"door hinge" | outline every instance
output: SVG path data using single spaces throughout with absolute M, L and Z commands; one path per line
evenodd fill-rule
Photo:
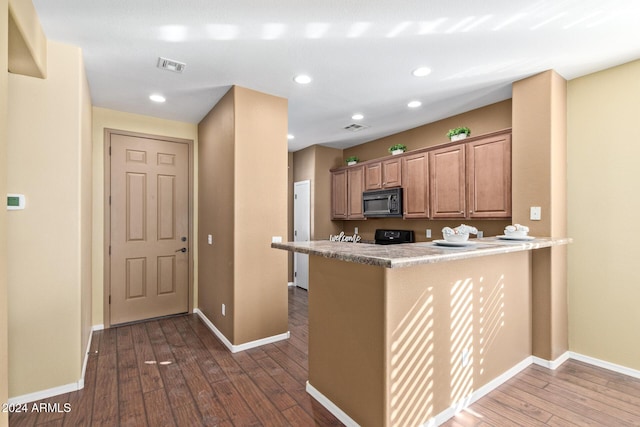
M 109 205 L 111 205 L 111 196 L 109 196 Z
M 294 197 L 294 199 L 298 200 L 297 199 L 297 194 L 295 194 Z
M 297 272 L 294 272 L 294 277 L 297 277 Z
M 111 303 L 111 295 L 109 295 L 108 302 L 110 305 Z
M 111 146 L 109 146 L 109 155 L 111 155 Z
M 109 246 L 109 255 L 111 255 L 111 246 Z

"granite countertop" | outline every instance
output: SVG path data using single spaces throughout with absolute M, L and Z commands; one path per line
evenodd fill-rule
M 334 242 L 326 240 L 318 241 L 278 243 L 272 243 L 271 247 L 273 248 L 336 259 L 344 261 L 390 268 L 407 267 L 418 265 L 456 260 L 544 248 L 571 243 L 572 239 L 568 238 L 551 238 L 543 237 L 525 241 L 503 240 L 493 237 L 488 237 L 479 239 L 469 239 L 473 244 L 461 247 L 447 247 L 438 245 L 432 242 L 424 242 L 388 245 L 379 245 L 367 243 L 356 243 Z

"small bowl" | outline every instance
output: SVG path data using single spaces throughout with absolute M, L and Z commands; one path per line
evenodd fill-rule
M 463 242 L 467 241 L 469 237 L 468 233 L 464 234 L 459 234 L 443 235 L 444 239 L 448 242 L 457 242 L 455 243 Z
M 528 233 L 527 231 L 521 230 L 510 231 L 504 230 L 504 235 L 510 237 L 527 237 Z

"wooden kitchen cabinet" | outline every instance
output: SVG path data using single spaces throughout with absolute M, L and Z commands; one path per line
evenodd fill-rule
M 429 152 L 429 177 L 431 218 L 466 218 L 466 180 L 465 145 L 456 145 L 448 147 L 434 150 Z
M 364 190 L 364 166 L 352 167 L 331 172 L 332 188 L 332 214 L 331 218 L 335 220 L 345 220 L 364 219 L 362 204 L 362 193 Z
M 466 144 L 468 200 L 468 218 L 507 218 L 512 216 L 511 204 L 511 134 L 503 134 L 476 140 Z
M 398 187 L 402 185 L 402 163 L 401 158 L 396 158 L 373 163 L 366 164 L 364 167 L 365 179 L 365 190 L 373 190 L 387 188 Z
M 474 137 L 458 142 L 420 149 L 414 152 L 338 169 L 332 171 L 332 219 L 340 220 L 351 219 L 364 219 L 362 208 L 362 191 L 402 186 L 403 190 L 403 218 L 409 219 L 489 219 L 510 218 L 512 214 L 511 203 L 511 129 Z
M 347 207 L 348 203 L 347 170 L 334 171 L 331 173 L 332 191 L 331 209 L 332 215 L 332 219 L 347 219 Z
M 428 187 L 429 176 L 428 151 L 416 154 L 403 156 L 402 161 L 403 202 L 404 218 L 428 218 L 429 214 L 429 185 Z
M 347 215 L 347 219 L 364 219 L 364 216 L 362 202 L 362 194 L 364 190 L 364 167 L 354 167 L 347 169 L 347 188 L 348 192 Z

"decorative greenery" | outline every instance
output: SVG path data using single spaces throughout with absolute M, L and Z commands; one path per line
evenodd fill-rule
M 470 129 L 467 127 L 456 127 L 458 128 L 450 129 L 447 133 L 447 137 L 452 138 L 450 137 L 457 135 L 465 133 L 468 137 L 471 133 Z
M 358 162 L 359 160 L 360 159 L 356 156 L 351 156 L 345 159 L 346 164 L 347 163 L 354 162 Z
M 389 147 L 388 151 L 390 152 L 390 153 L 396 150 L 402 150 L 403 152 L 407 150 L 407 149 L 406 145 L 402 144 L 396 144 Z

